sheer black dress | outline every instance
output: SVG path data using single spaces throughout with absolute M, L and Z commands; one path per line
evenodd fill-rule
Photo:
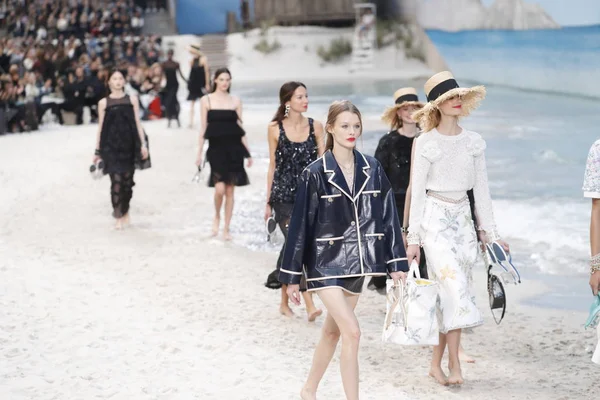
M 106 97 L 106 110 L 101 130 L 100 145 L 100 157 L 105 162 L 104 173 L 109 175 L 111 180 L 111 201 L 113 208 L 113 218 L 121 218 L 127 214 L 132 196 L 132 189 L 135 184 L 133 179 L 135 168 L 142 169 L 150 168 L 151 164 L 149 156 L 146 160 L 141 160 L 141 143 L 137 128 L 135 111 L 128 95 L 118 99 Z

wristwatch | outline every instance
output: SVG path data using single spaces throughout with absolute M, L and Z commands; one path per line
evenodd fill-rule
M 401 233 L 408 233 L 408 227 L 401 227 Z

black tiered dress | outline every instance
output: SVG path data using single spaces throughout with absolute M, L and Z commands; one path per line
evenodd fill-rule
M 249 184 L 249 180 L 244 167 L 244 158 L 249 158 L 250 154 L 242 142 L 242 137 L 246 134 L 238 122 L 238 116 L 236 110 L 228 109 L 209 109 L 207 113 L 207 125 L 204 137 L 209 141 L 209 145 L 206 158 L 210 165 L 211 169 L 208 185 L 213 188 L 216 183 L 223 182 L 227 185 L 244 186 Z M 210 98 L 207 96 L 209 103 L 210 107 Z
M 142 169 L 150 168 L 151 164 L 149 156 L 146 160 L 141 160 L 141 143 L 137 128 L 134 109 L 129 97 L 127 95 L 117 99 L 106 96 L 106 110 L 101 130 L 100 145 L 100 155 L 105 164 L 103 172 L 110 175 L 111 183 L 111 200 L 113 208 L 113 214 L 114 218 L 120 218 L 127 214 L 132 196 L 132 189 L 135 184 L 133 179 L 135 168 Z

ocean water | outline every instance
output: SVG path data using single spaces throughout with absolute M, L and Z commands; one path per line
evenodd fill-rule
M 457 78 L 470 79 L 488 84 L 503 85 L 531 90 L 549 91 L 600 98 L 600 73 L 597 67 L 600 63 L 600 25 L 584 27 L 568 27 L 556 30 L 504 31 L 466 31 L 454 33 L 432 30 L 427 32 Z
M 460 123 L 466 128 L 481 133 L 488 143 L 487 156 L 488 170 L 497 223 L 501 233 L 511 245 L 514 258 L 525 279 L 539 279 L 550 285 L 551 292 L 530 302 L 535 304 L 566 307 L 585 310 L 589 302 L 589 289 L 586 283 L 588 271 L 590 201 L 583 198 L 581 189 L 587 153 L 592 143 L 600 137 L 600 73 L 596 71 L 600 62 L 600 26 L 542 31 L 482 31 L 451 33 L 435 31 L 427 32 L 444 56 L 462 86 L 485 83 L 489 94 L 480 109 Z M 310 103 L 308 115 L 324 122 L 328 106 L 333 100 L 346 99 L 353 101 L 360 109 L 366 121 L 377 118 L 391 102 L 391 95 L 397 88 L 410 85 L 419 88 L 421 98 L 424 81 L 368 81 L 362 80 L 339 84 L 308 84 Z M 240 212 L 239 232 L 245 245 L 256 250 L 278 251 L 282 238 L 265 243 L 262 224 L 264 188 L 252 188 L 249 195 L 256 207 L 248 205 Z M 246 102 L 245 115 L 270 115 L 276 110 L 279 82 L 234 88 Z M 367 154 L 373 154 L 377 143 L 386 130 L 375 130 L 365 121 L 365 132 L 358 147 Z M 253 149 L 258 155 L 258 167 L 266 170 L 268 151 L 265 143 Z
M 564 307 L 585 310 L 588 305 L 589 289 L 586 284 L 588 270 L 590 201 L 583 198 L 581 189 L 586 158 L 590 146 L 600 135 L 600 100 L 555 94 L 530 92 L 492 85 L 488 87 L 488 95 L 479 110 L 461 122 L 462 127 L 481 133 L 487 142 L 487 164 L 496 218 L 501 234 L 511 245 L 515 262 L 525 278 L 542 280 L 552 288 L 551 293 L 531 300 L 532 304 Z M 349 99 L 359 107 L 365 120 L 377 118 L 390 103 L 390 95 L 396 88 L 408 85 L 423 88 L 423 81 L 391 81 L 322 85 L 308 85 L 310 104 L 307 115 L 323 121 L 330 102 L 336 99 Z M 253 185 L 245 192 L 244 207 L 236 211 L 236 219 L 232 227 L 241 243 L 250 249 L 277 252 L 283 239 L 277 234 L 271 242 L 266 242 L 262 217 L 264 210 L 265 188 L 260 185 Z M 255 86 L 237 87 L 236 91 L 246 101 L 245 115 L 265 115 L 267 119 L 275 111 L 277 104 L 278 83 Z M 358 145 L 361 151 L 373 155 L 378 140 L 386 131 L 370 129 L 367 121 L 366 130 Z M 253 147 L 256 157 L 256 168 L 267 169 L 268 151 L 266 142 Z

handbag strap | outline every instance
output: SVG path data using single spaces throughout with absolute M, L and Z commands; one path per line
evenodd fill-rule
M 407 330 L 407 308 L 406 303 L 404 300 L 405 283 L 400 285 L 395 284 L 392 286 L 392 290 L 388 291 L 386 298 L 387 297 L 388 302 L 392 303 L 386 317 L 385 325 L 385 329 L 388 329 L 392 322 L 394 311 L 399 304 L 402 308 L 403 319 L 404 325 L 404 329 Z M 395 289 L 398 289 L 399 293 L 398 296 L 395 296 Z

